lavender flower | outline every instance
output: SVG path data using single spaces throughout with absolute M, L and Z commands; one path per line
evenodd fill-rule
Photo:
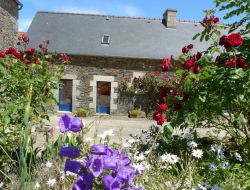
M 87 172 L 85 173 L 81 176 L 79 176 L 72 189 L 73 190 L 91 190 L 92 188 L 92 183 L 94 178 L 93 175 Z
M 65 164 L 65 168 L 64 169 L 65 173 L 68 171 L 76 174 L 81 175 L 83 174 L 84 166 L 84 165 L 79 162 L 75 161 L 71 161 L 70 159 L 67 159 Z
M 72 146 L 66 147 L 64 144 L 59 152 L 59 155 L 61 158 L 66 157 L 74 159 L 80 156 L 80 151 L 79 147 L 76 147 Z
M 118 178 L 114 178 L 109 174 L 107 174 L 103 177 L 102 182 L 102 183 L 106 190 L 116 190 L 120 189 L 121 183 L 116 179 Z
M 106 145 L 93 145 L 91 151 L 92 154 L 101 155 L 110 155 L 112 154 L 112 150 Z
M 87 167 L 92 174 L 97 178 L 103 171 L 103 161 L 102 157 L 89 156 L 89 159 L 87 161 Z
M 61 134 L 62 133 L 64 133 L 68 131 L 76 132 L 80 131 L 83 127 L 83 124 L 81 120 L 75 117 L 73 117 L 67 114 L 63 114 L 65 115 L 62 115 L 59 121 L 59 126 Z

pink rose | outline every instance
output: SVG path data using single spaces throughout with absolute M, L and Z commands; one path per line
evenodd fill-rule
M 162 71 L 165 72 L 169 70 L 170 64 L 170 59 L 166 58 L 164 58 L 162 64 Z

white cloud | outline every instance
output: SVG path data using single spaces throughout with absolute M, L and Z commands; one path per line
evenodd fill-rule
M 32 21 L 32 19 L 20 19 L 19 22 L 19 31 L 22 32 L 27 32 L 28 29 Z
M 104 12 L 97 9 L 87 9 L 71 6 L 63 6 L 65 7 L 60 7 L 57 9 L 54 10 L 60 12 L 75 13 L 79 13 L 94 14 L 105 14 Z

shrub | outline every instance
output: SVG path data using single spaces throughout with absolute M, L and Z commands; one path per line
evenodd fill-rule
M 90 117 L 95 115 L 95 113 L 93 109 L 87 108 L 88 109 L 82 108 L 78 108 L 80 109 L 77 109 L 75 114 L 77 118 L 78 117 Z

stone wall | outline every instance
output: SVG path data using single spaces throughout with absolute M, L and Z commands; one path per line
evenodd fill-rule
M 16 45 L 18 30 L 18 5 L 16 1 L 14 0 L 0 0 L 0 51 L 3 51 L 10 47 L 12 47 Z
M 94 81 L 94 76 L 98 75 L 103 76 L 114 76 L 114 81 L 119 83 L 125 77 L 132 78 L 134 72 L 159 71 L 160 72 L 161 60 L 153 60 L 121 58 L 101 57 L 79 56 L 71 56 L 72 62 L 71 64 L 65 67 L 65 75 L 70 74 L 74 74 L 79 82 L 79 84 L 76 89 L 76 96 L 74 104 L 75 105 L 75 109 L 80 108 L 88 108 L 93 102 L 93 97 L 91 97 L 91 93 L 93 93 L 93 88 L 90 81 Z M 112 114 L 121 115 L 127 115 L 127 112 L 132 109 L 135 101 L 133 98 L 126 95 L 118 95 L 118 96 L 115 100 L 115 104 L 117 104 L 117 109 L 113 110 Z M 113 92 L 118 93 L 118 89 L 119 88 L 115 87 Z

